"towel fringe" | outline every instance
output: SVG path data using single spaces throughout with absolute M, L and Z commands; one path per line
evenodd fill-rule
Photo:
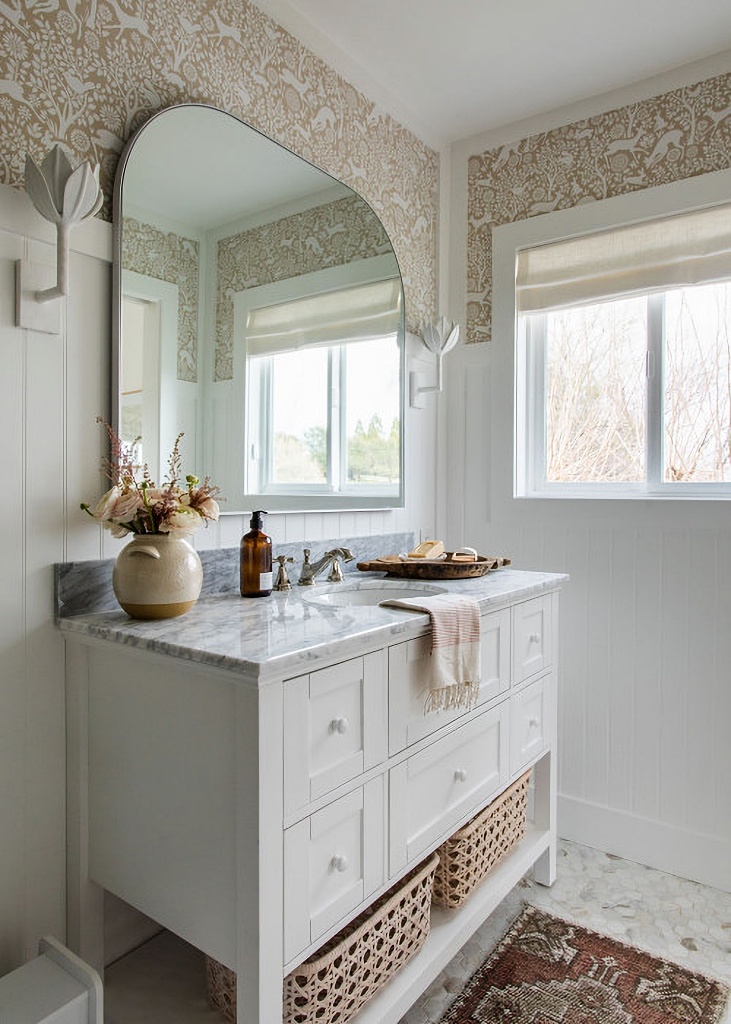
M 424 706 L 424 713 L 461 708 L 469 710 L 476 706 L 480 685 L 479 680 L 475 680 L 432 688 L 426 691 Z

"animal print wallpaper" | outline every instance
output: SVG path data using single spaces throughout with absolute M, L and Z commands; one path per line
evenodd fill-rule
M 235 293 L 251 288 L 391 252 L 391 247 L 380 223 L 369 208 L 358 197 L 350 196 L 256 227 L 221 240 L 218 244 L 217 266 L 216 343 L 214 366 L 214 381 L 227 380 L 233 378 L 233 298 Z
M 22 188 L 26 151 L 41 159 L 56 142 L 65 145 L 74 159 L 99 161 L 106 200 L 104 216 L 110 218 L 112 182 L 121 149 L 130 135 L 158 110 L 185 101 L 210 103 L 232 113 L 355 189 L 378 213 L 395 248 L 404 280 L 408 324 L 414 331 L 435 315 L 436 244 L 439 156 L 247 0 L 0 0 L 0 137 L 0 182 Z
M 125 217 L 122 235 L 122 264 L 125 269 L 176 285 L 178 290 L 178 331 L 177 376 L 179 380 L 197 382 L 199 306 L 199 242 L 139 221 L 131 217 Z
M 467 342 L 489 341 L 491 334 L 492 228 L 503 224 L 730 167 L 731 163 L 731 73 L 512 143 L 471 157 L 468 164 Z

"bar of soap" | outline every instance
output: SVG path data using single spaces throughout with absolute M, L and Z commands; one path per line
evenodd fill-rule
M 442 541 L 436 540 L 426 540 L 417 545 L 413 550 L 408 553 L 410 558 L 417 558 L 434 559 L 440 557 L 444 552 L 444 545 Z

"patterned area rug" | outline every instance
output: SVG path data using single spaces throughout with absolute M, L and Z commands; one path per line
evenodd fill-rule
M 631 1024 L 713 1024 L 721 1020 L 728 995 L 725 985 L 649 954 L 527 906 L 498 946 L 478 969 L 442 1020 L 441 1024 Z

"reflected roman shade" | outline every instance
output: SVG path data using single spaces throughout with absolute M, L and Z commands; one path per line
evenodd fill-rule
M 542 245 L 518 252 L 516 279 L 516 306 L 519 313 L 537 312 L 678 287 L 716 282 L 731 278 L 731 205 L 722 205 L 692 212 Z
M 323 346 L 341 343 L 362 342 L 397 334 L 401 320 L 401 283 L 397 277 L 385 280 L 336 290 L 251 310 L 248 315 L 246 332 L 248 353 L 252 356 L 268 356 L 304 347 Z

